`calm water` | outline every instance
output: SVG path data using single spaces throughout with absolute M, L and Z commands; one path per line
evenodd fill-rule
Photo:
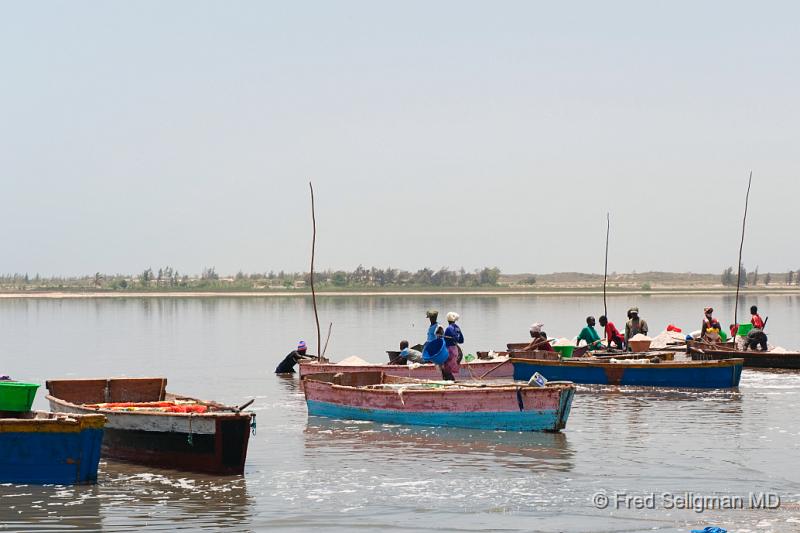
M 41 383 L 52 377 L 167 375 L 170 390 L 237 404 L 256 397 L 257 433 L 251 441 L 245 477 L 215 478 L 103 461 L 98 485 L 89 487 L 0 486 L 0 528 L 15 531 L 229 529 L 427 530 L 650 531 L 683 531 L 714 524 L 736 531 L 800 531 L 800 423 L 800 373 L 745 370 L 738 391 L 695 391 L 580 387 L 566 431 L 560 434 L 530 434 L 402 427 L 308 418 L 297 380 L 276 377 L 271 371 L 300 337 L 316 345 L 310 300 L 301 298 L 128 299 L 120 300 L 0 300 L 0 373 Z M 467 352 L 501 347 L 510 340 L 526 340 L 528 324 L 541 320 L 550 336 L 576 336 L 587 314 L 602 314 L 601 297 L 403 297 L 327 298 L 320 302 L 322 329 L 334 322 L 328 354 L 335 360 L 354 354 L 380 363 L 403 337 L 416 342 L 425 337 L 424 310 L 430 307 L 461 312 Z M 732 297 L 655 297 L 610 298 L 610 317 L 621 327 L 626 307 L 636 303 L 655 334 L 671 322 L 689 330 L 699 327 L 703 305 L 714 305 L 723 324 L 732 321 Z M 782 504 L 778 510 L 667 510 L 661 493 L 730 496 L 763 491 L 779 494 Z M 769 316 L 770 341 L 788 348 L 800 347 L 800 298 L 793 296 L 761 296 L 744 301 L 742 312 L 754 302 Z M 615 493 L 643 497 L 656 492 L 655 509 L 614 508 Z M 597 509 L 592 498 L 599 490 L 613 500 L 607 509 Z M 36 406 L 46 408 L 41 390 Z

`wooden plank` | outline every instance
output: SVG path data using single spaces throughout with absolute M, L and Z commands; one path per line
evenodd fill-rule
M 139 402 L 160 401 L 163 397 L 164 392 L 166 385 L 166 378 L 112 378 L 108 380 L 109 398 L 108 402 Z M 84 401 L 83 403 L 93 403 Z

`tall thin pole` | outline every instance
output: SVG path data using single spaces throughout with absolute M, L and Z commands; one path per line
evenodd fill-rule
M 749 196 L 752 179 L 752 171 L 750 171 L 743 218 L 742 227 L 741 239 L 738 258 L 737 269 L 738 269 L 736 291 L 734 315 L 734 324 L 738 324 L 738 308 L 739 294 L 741 283 L 742 259 L 742 255 L 745 232 L 746 219 L 749 200 Z
M 608 317 L 607 305 L 606 298 L 607 274 L 608 258 L 609 236 L 610 230 L 610 215 L 607 211 L 607 233 L 606 237 L 605 260 L 604 271 L 603 292 L 604 312 L 604 316 Z
M 312 299 L 316 325 L 317 337 L 317 360 L 320 361 L 322 356 L 321 337 L 319 320 L 314 283 L 314 268 L 315 252 L 316 230 L 315 207 L 313 186 L 311 182 L 309 182 L 311 197 L 311 203 L 312 225 L 313 228 L 312 241 L 310 275 L 310 282 L 312 295 Z

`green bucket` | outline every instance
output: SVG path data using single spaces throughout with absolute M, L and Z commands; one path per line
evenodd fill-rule
M 33 402 L 39 385 L 35 384 L 13 381 L 0 381 L 0 411 L 10 411 L 21 412 L 30 411 Z
M 570 346 L 553 346 L 553 349 L 560 354 L 561 357 L 566 358 L 571 358 L 574 352 L 575 346 Z

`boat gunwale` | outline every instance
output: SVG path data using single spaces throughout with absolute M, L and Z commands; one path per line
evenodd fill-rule
M 522 381 L 502 384 L 468 385 L 464 383 L 460 388 L 445 386 L 439 388 L 417 389 L 367 388 L 376 384 L 362 385 L 344 385 L 318 379 L 312 379 L 315 374 L 310 374 L 303 377 L 302 380 L 321 384 L 335 390 L 364 391 L 389 395 L 407 395 L 413 393 L 421 393 L 425 394 L 434 393 L 438 394 L 459 392 L 468 393 L 479 392 L 483 393 L 498 392 L 511 392 L 520 389 L 543 390 L 556 390 L 575 389 L 576 385 L 571 382 L 567 383 L 561 382 L 549 384 L 545 387 L 533 387 Z M 406 383 L 410 385 L 431 383 L 431 380 L 416 380 L 412 378 L 401 378 L 385 375 L 396 379 L 412 381 L 397 381 L 398 384 Z M 462 382 L 454 382 L 457 384 Z
M 119 410 L 96 407 L 88 407 L 87 404 L 78 404 L 47 394 L 44 399 L 58 404 L 85 411 L 88 414 L 98 413 L 106 416 L 111 415 L 133 415 L 156 416 L 179 417 L 230 418 L 251 416 L 255 413 L 244 411 L 236 412 L 234 407 L 230 406 L 222 406 L 231 411 L 217 411 L 202 413 L 190 413 L 147 411 L 133 411 Z M 170 393 L 166 393 L 176 398 L 195 401 L 205 405 L 210 405 L 207 402 L 186 396 L 178 396 Z M 215 407 L 222 405 L 211 402 L 211 405 Z
M 791 351 L 781 352 L 749 350 L 733 350 L 706 348 L 689 348 L 689 354 L 723 355 L 731 355 L 735 354 L 741 356 L 742 359 L 754 357 L 757 358 L 778 357 L 793 358 L 800 357 L 800 351 Z
M 532 364 L 544 366 L 557 366 L 562 365 L 577 366 L 624 368 L 671 368 L 675 369 L 684 368 L 720 367 L 744 365 L 744 358 L 737 358 L 718 359 L 695 361 L 662 361 L 658 363 L 633 363 L 628 360 L 623 360 L 619 362 L 613 362 L 606 360 L 591 361 L 581 360 L 554 360 L 515 358 L 511 358 L 512 364 L 520 363 L 525 364 Z

